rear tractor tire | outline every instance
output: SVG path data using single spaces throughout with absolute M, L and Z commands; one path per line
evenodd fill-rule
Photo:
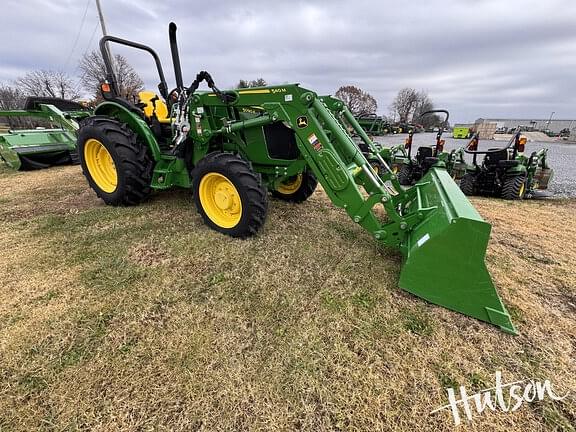
M 406 164 L 402 164 L 397 174 L 397 177 L 400 184 L 404 186 L 408 186 L 412 185 L 412 170 L 410 165 Z
M 510 200 L 518 200 L 523 199 L 526 193 L 526 176 L 522 174 L 513 176 L 506 179 L 502 188 L 502 198 Z
M 139 141 L 137 135 L 125 124 L 107 116 L 93 116 L 84 121 L 78 133 L 77 149 L 83 173 L 87 179 L 90 186 L 106 204 L 115 206 L 122 205 L 136 205 L 147 199 L 151 192 L 151 183 L 154 165 L 153 160 L 146 145 Z
M 301 203 L 308 199 L 316 189 L 318 182 L 314 175 L 306 170 L 301 173 L 288 179 L 280 184 L 276 189 L 272 191 L 272 195 L 277 198 L 288 202 Z
M 461 178 L 459 186 L 461 190 L 464 194 L 468 196 L 472 196 L 476 194 L 476 176 L 471 173 L 467 173 Z
M 266 217 L 268 204 L 267 197 L 267 191 L 261 180 L 261 176 L 252 170 L 250 163 L 234 154 L 216 152 L 209 154 L 199 161 L 193 171 L 193 188 L 194 200 L 198 211 L 207 225 L 215 230 L 233 237 L 245 238 L 256 234 L 264 223 Z

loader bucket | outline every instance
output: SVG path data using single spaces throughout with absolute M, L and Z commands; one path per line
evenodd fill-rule
M 417 188 L 416 198 L 407 212 L 427 213 L 426 217 L 412 230 L 405 243 L 406 261 L 401 273 L 399 285 L 403 289 L 430 302 L 498 326 L 505 332 L 517 334 L 509 315 L 494 286 L 484 261 L 491 228 L 490 224 L 484 221 L 445 170 L 433 168 L 413 187 Z M 428 213 L 426 208 L 434 208 Z

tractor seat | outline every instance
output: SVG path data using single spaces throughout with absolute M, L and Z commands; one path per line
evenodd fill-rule
M 433 147 L 424 146 L 418 148 L 416 156 L 417 161 L 421 163 L 425 162 L 426 159 L 434 157 L 433 156 Z
M 487 153 L 484 161 L 485 165 L 493 166 L 494 165 L 499 165 L 501 161 L 508 161 L 509 157 L 508 149 L 489 149 L 490 153 Z
M 160 124 L 170 124 L 172 119 L 169 116 L 168 108 L 163 100 L 158 99 L 153 102 L 151 100 L 158 97 L 154 92 L 150 91 L 143 91 L 139 93 L 139 97 L 140 103 L 144 106 L 143 110 L 146 117 L 151 118 L 154 112 Z
M 501 160 L 499 161 L 498 162 L 498 166 L 502 168 L 511 168 L 516 166 L 520 164 L 520 161 L 516 160 Z

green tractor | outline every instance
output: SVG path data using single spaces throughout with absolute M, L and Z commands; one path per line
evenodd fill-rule
M 402 161 L 398 173 L 398 177 L 400 184 L 407 186 L 412 185 L 421 180 L 424 175 L 433 167 L 436 168 L 445 169 L 456 179 L 460 178 L 463 174 L 465 170 L 466 164 L 464 160 L 462 149 L 453 150 L 449 152 L 444 151 L 445 142 L 442 138 L 442 135 L 449 118 L 449 112 L 446 110 L 431 110 L 426 112 L 422 113 L 421 117 L 428 115 L 439 113 L 444 114 L 445 118 L 438 130 L 436 137 L 436 141 L 434 146 L 423 146 L 419 147 L 415 157 L 412 157 L 413 135 L 412 130 L 408 135 L 403 149 L 399 157 Z
M 320 183 L 331 201 L 382 245 L 398 249 L 406 258 L 399 280 L 400 287 L 431 302 L 493 324 L 510 333 L 516 333 L 510 317 L 500 299 L 488 273 L 484 260 L 490 229 L 445 171 L 432 168 L 420 184 L 407 190 L 401 187 L 396 176 L 344 103 L 334 98 L 321 96 L 296 84 L 221 91 L 207 72 L 200 72 L 190 86 L 184 86 L 176 40 L 176 25 L 171 23 L 169 32 L 176 87 L 169 92 L 158 55 L 150 47 L 111 36 L 102 37 L 100 46 L 108 74 L 101 87 L 104 100 L 83 124 L 78 134 L 78 146 L 83 172 L 90 186 L 105 203 L 112 205 L 136 205 L 148 199 L 152 192 L 177 187 L 191 189 L 198 212 L 209 227 L 230 236 L 244 238 L 255 235 L 265 223 L 270 193 L 279 199 L 292 202 L 304 202 Z M 146 51 L 154 57 L 160 80 L 159 95 L 142 94 L 136 104 L 121 97 L 106 46 L 111 42 Z M 384 170 L 377 173 L 354 141 L 346 126 L 359 135 Z M 197 90 L 203 80 L 211 90 Z
M 478 136 L 476 135 L 464 151 L 473 155 L 473 164 L 469 167 L 460 182 L 460 187 L 465 195 L 482 195 L 500 197 L 505 199 L 514 200 L 528 198 L 549 196 L 546 192 L 549 183 L 553 176 L 553 171 L 547 163 L 547 149 L 542 149 L 527 156 L 523 153 L 528 138 L 521 136 L 521 132 L 516 132 L 504 148 L 493 148 L 486 151 L 478 151 Z M 481 163 L 479 165 L 477 155 L 485 155 Z
M 90 111 L 78 103 L 58 98 L 31 97 L 26 100 L 23 110 L 0 111 L 0 118 L 4 117 L 8 119 L 10 126 L 14 125 L 18 126 L 27 125 L 27 129 L 12 127 L 6 132 L 0 134 L 0 159 L 9 167 L 16 170 L 28 170 L 46 168 L 50 166 L 74 163 L 78 163 L 76 148 L 76 133 L 82 120 L 90 116 Z

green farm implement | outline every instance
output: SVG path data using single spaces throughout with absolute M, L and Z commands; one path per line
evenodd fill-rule
M 26 102 L 24 110 L 0 111 L 0 118 L 7 118 L 10 124 L 28 125 L 28 128 L 10 128 L 6 133 L 0 133 L 0 159 L 13 169 L 34 169 L 45 168 L 49 166 L 71 163 L 78 163 L 76 148 L 76 135 L 81 119 L 88 117 L 90 113 L 82 106 L 74 102 L 53 98 L 29 98 Z M 42 127 L 37 126 L 42 123 Z
M 547 149 L 543 149 L 533 152 L 530 156 L 526 156 L 524 152 L 527 139 L 521 135 L 521 131 L 516 133 L 505 147 L 489 149 L 485 151 L 479 151 L 477 135 L 463 151 L 473 155 L 473 165 L 467 168 L 467 173 L 461 178 L 460 189 L 467 195 L 484 195 L 500 197 L 511 200 L 529 198 L 539 196 L 546 196 L 545 190 L 553 176 L 553 171 L 547 163 Z M 478 163 L 478 155 L 484 155 L 482 162 Z
M 391 131 L 391 126 L 385 118 L 375 115 L 357 117 L 356 120 L 365 131 L 369 134 L 375 136 L 381 136 L 387 134 Z
M 190 86 L 184 86 L 176 41 L 176 25 L 170 26 L 170 42 L 177 87 L 169 91 L 158 55 L 148 46 L 110 36 L 102 38 L 100 47 L 108 73 L 101 87 L 105 100 L 83 124 L 78 133 L 78 149 L 83 171 L 91 187 L 104 202 L 111 205 L 134 205 L 143 202 L 152 193 L 177 186 L 191 189 L 198 212 L 209 227 L 234 237 L 244 238 L 256 234 L 265 222 L 268 205 L 268 192 L 282 200 L 300 202 L 312 195 L 318 181 L 334 205 L 341 208 L 380 244 L 397 249 L 406 257 L 399 279 L 400 287 L 431 302 L 493 324 L 510 333 L 515 330 L 486 269 L 484 258 L 491 226 L 482 219 L 445 170 L 432 168 L 415 187 L 404 190 L 382 155 L 385 149 L 376 147 L 344 104 L 337 99 L 321 96 L 296 84 L 221 91 L 207 72 L 200 72 Z M 142 94 L 137 104 L 120 97 L 107 48 L 111 42 L 146 51 L 154 58 L 160 79 L 159 96 Z M 348 127 L 358 134 L 382 169 L 378 173 L 348 132 Z M 203 80 L 211 90 L 197 90 Z

